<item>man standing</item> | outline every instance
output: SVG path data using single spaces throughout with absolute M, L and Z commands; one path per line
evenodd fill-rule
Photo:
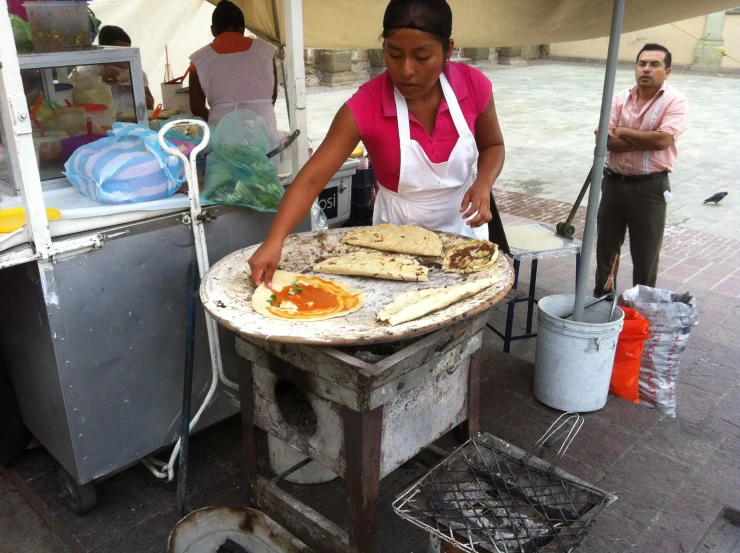
M 620 251 L 628 229 L 630 234 L 630 250 L 633 266 L 633 285 L 641 284 L 654 287 L 657 279 L 659 260 L 666 218 L 666 203 L 671 197 L 668 173 L 673 171 L 677 155 L 676 141 L 686 128 L 688 121 L 688 102 L 685 96 L 666 83 L 671 71 L 671 53 L 659 44 L 646 44 L 638 54 L 635 69 L 636 85 L 617 94 L 612 102 L 605 170 L 602 183 L 602 194 L 598 216 L 597 263 L 594 294 L 597 298 L 602 295 L 615 257 Z

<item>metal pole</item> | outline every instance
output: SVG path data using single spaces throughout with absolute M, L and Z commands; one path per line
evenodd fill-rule
M 573 321 L 581 321 L 583 316 L 587 287 L 592 284 L 588 280 L 595 233 L 601 186 L 608 134 L 608 129 L 618 57 L 619 46 L 624 12 L 625 0 L 614 0 L 607 60 L 606 65 L 600 117 L 593 163 L 591 174 L 591 188 L 588 201 L 582 248 L 583 255 L 577 280 Z
M 177 500 L 180 516 L 184 516 L 186 504 L 185 504 L 189 445 L 191 400 L 192 394 L 192 383 L 194 356 L 195 323 L 196 311 L 196 304 L 195 295 L 198 289 L 199 281 L 198 267 L 197 262 L 191 262 L 187 306 L 186 349 L 183 392 L 183 400 L 181 418 L 181 448 L 179 461 L 177 495 Z

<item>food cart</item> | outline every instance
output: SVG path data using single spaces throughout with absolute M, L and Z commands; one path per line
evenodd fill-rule
M 179 436 L 185 350 L 189 268 L 196 258 L 188 196 L 179 193 L 162 200 L 132 204 L 105 205 L 94 202 L 73 188 L 61 173 L 64 163 L 59 143 L 38 159 L 33 150 L 40 140 L 26 97 L 30 89 L 64 106 L 57 84 L 68 80 L 73 68 L 111 63 L 126 65 L 138 124 L 147 124 L 141 65 L 138 48 L 93 47 L 74 51 L 17 55 L 4 1 L 0 7 L 0 51 L 2 63 L 0 87 L 3 153 L 0 157 L 0 209 L 26 209 L 28 224 L 0 237 L 0 301 L 13 316 L 0 326 L 0 358 L 9 371 L 26 426 L 62 466 L 59 483 L 72 509 L 81 513 L 95 505 L 94 481 L 172 444 Z M 212 206 L 201 213 L 210 259 L 214 261 L 233 251 L 263 241 L 274 214 L 226 206 Z M 349 217 L 350 180 L 358 161 L 349 159 L 326 188 L 322 198 L 333 207 L 327 214 L 331 226 L 339 225 Z M 211 382 L 212 365 L 202 309 L 197 319 L 192 405 L 201 406 Z M 201 429 L 239 411 L 237 392 L 221 385 L 197 427 Z M 233 379 L 236 361 L 233 333 L 223 330 L 219 341 L 224 344 L 223 371 Z M 45 207 L 57 209 L 61 216 L 58 220 L 47 220 Z M 308 218 L 299 225 L 300 230 L 311 229 Z

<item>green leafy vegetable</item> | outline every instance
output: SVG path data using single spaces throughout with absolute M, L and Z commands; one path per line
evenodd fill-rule
M 278 295 L 272 294 L 269 299 L 268 302 L 271 306 L 274 306 L 275 304 L 274 302 L 278 299 L 277 296 Z

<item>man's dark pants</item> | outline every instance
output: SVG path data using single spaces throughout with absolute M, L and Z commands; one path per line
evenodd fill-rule
M 666 201 L 663 192 L 671 190 L 667 175 L 635 182 L 623 181 L 618 177 L 605 174 L 602 183 L 602 194 L 598 214 L 597 263 L 594 294 L 597 298 L 602 295 L 616 254 L 620 253 L 627 229 L 630 236 L 630 251 L 633 267 L 633 286 L 639 284 L 655 287 L 659 268 L 659 255 L 662 243 L 666 217 Z

